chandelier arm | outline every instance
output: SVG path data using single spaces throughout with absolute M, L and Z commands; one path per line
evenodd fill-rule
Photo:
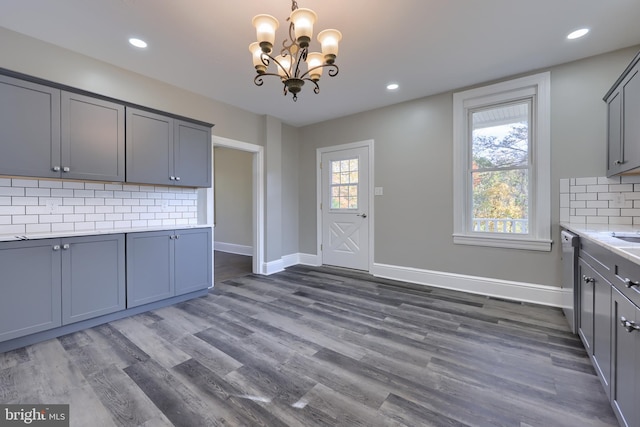
M 312 82 L 311 83 L 315 86 L 313 90 L 315 94 L 319 94 L 320 90 L 319 86 L 317 82 L 307 77 L 306 77 L 301 80 Z
M 280 78 L 281 78 L 279 74 L 273 73 L 262 73 L 264 74 L 259 74 L 254 77 L 254 83 L 258 86 L 262 86 L 264 83 L 263 77 L 266 76 L 274 76 Z
M 336 76 L 338 74 L 339 70 L 338 66 L 335 64 L 323 64 L 311 68 L 307 70 L 304 74 L 303 74 L 298 78 L 305 80 L 309 80 L 308 76 L 311 75 L 312 71 L 322 68 L 326 68 L 329 67 L 328 76 L 332 77 Z

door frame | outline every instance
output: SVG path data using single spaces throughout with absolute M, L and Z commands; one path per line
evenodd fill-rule
M 317 245 L 318 263 L 323 266 L 323 253 L 322 249 L 323 237 L 323 224 L 321 204 L 322 204 L 322 177 L 321 162 L 323 153 L 358 148 L 367 148 L 369 156 L 368 169 L 369 167 L 369 180 L 367 192 L 369 208 L 368 217 L 368 227 L 369 239 L 367 271 L 371 272 L 374 260 L 374 249 L 375 245 L 374 222 L 375 213 L 374 202 L 374 163 L 374 139 L 320 148 L 316 149 L 316 159 L 317 209 L 316 213 L 317 221 Z
M 223 147 L 248 152 L 253 154 L 252 165 L 253 172 L 252 183 L 252 228 L 253 239 L 252 270 L 253 274 L 264 274 L 263 268 L 264 262 L 264 196 L 265 192 L 264 187 L 264 147 L 254 144 L 212 135 L 212 147 Z M 212 233 L 212 248 L 215 240 L 214 203 L 213 193 L 215 176 L 212 166 L 212 187 L 207 189 L 207 198 L 210 202 L 206 203 L 207 209 L 207 223 L 212 224 L 214 233 Z M 212 165 L 216 164 L 213 161 L 214 150 L 212 148 Z

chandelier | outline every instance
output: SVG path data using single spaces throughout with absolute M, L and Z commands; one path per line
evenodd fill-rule
M 290 21 L 289 28 L 289 38 L 283 41 L 280 56 L 272 56 L 273 45 L 275 41 L 275 33 L 279 26 L 277 19 L 270 15 L 261 14 L 254 17 L 252 22 L 256 29 L 257 35 L 257 42 L 252 43 L 249 48 L 253 56 L 253 64 L 257 73 L 253 82 L 258 86 L 263 86 L 263 76 L 275 76 L 280 78 L 284 86 L 284 96 L 291 92 L 293 100 L 297 102 L 297 95 L 302 89 L 305 82 L 310 82 L 315 86 L 314 91 L 317 95 L 320 91 L 318 83 L 322 75 L 323 68 L 328 67 L 328 76 L 333 77 L 337 75 L 339 70 L 335 62 L 338 51 L 338 44 L 343 36 L 338 30 L 332 29 L 324 30 L 318 34 L 317 39 L 321 45 L 322 52 L 309 52 L 309 46 L 313 33 L 313 26 L 317 18 L 316 13 L 309 9 L 299 8 L 296 1 L 292 0 L 291 15 L 286 21 Z M 277 73 L 267 72 L 272 61 L 275 65 Z

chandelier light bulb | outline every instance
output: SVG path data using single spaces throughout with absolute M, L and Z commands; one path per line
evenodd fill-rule
M 328 29 L 319 33 L 317 39 L 321 44 L 322 48 L 322 52 L 325 57 L 325 61 L 330 64 L 334 63 L 338 54 L 339 48 L 339 43 L 342 39 L 342 35 L 340 31 L 333 29 Z
M 275 42 L 275 33 L 279 26 L 278 20 L 270 15 L 262 14 L 254 17 L 252 22 L 255 28 L 256 28 L 257 40 L 263 51 L 263 52 L 268 53 L 272 50 L 273 45 Z
M 303 48 L 308 47 L 313 34 L 313 26 L 317 19 L 317 15 L 313 10 L 301 8 L 293 11 L 290 16 L 290 19 L 293 24 L 295 37 L 299 44 Z
M 262 74 L 266 72 L 266 66 L 262 59 L 262 49 L 258 42 L 250 43 L 249 50 L 252 54 L 253 62 L 254 67 L 259 74 Z
M 310 78 L 314 81 L 318 81 L 322 74 L 322 66 L 324 61 L 322 53 L 317 52 L 313 52 L 308 54 L 307 58 L 307 62 Z

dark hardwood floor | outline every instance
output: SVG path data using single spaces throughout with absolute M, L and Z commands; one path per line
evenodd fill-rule
M 338 269 L 297 266 L 268 277 L 248 274 L 218 282 L 207 296 L 104 325 L 0 355 L 0 403 L 70 403 L 72 426 L 347 426 L 531 426 L 617 426 L 617 422 L 579 339 L 570 333 L 561 310 L 378 279 L 365 274 Z
M 240 255 L 218 251 L 214 251 L 214 270 L 215 272 L 214 279 L 216 283 L 230 279 L 248 275 L 252 273 L 252 257 L 248 256 Z

